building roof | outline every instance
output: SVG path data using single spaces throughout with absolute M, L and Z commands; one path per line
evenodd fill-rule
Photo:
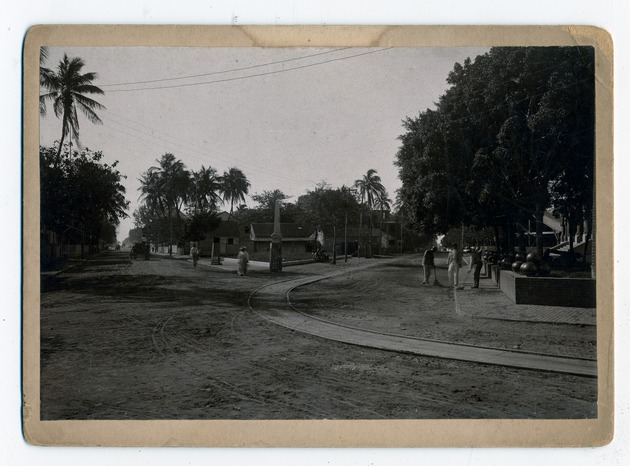
M 219 225 L 215 229 L 208 232 L 208 236 L 221 237 L 239 237 L 239 227 L 237 222 L 233 221 L 221 221 Z
M 371 235 L 370 232 L 370 227 L 365 227 L 361 228 L 357 225 L 348 225 L 346 232 L 347 239 L 357 240 L 359 237 L 363 238 L 367 238 L 369 235 L 373 238 L 378 237 L 382 234 L 379 228 L 375 228 L 371 229 Z M 336 234 L 337 238 L 344 238 L 344 226 L 336 228 Z M 332 238 L 333 236 L 333 228 L 325 228 L 324 231 L 325 236 Z M 385 234 L 385 231 L 382 232 Z
M 252 223 L 250 229 L 250 237 L 254 240 L 269 239 L 273 233 L 274 229 L 274 223 Z M 282 238 L 297 238 L 307 240 L 308 238 L 308 232 L 297 224 L 293 223 L 281 223 L 280 225 Z

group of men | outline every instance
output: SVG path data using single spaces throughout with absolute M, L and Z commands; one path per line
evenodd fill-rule
M 453 244 L 449 249 L 447 261 L 449 282 L 450 286 L 459 287 L 459 271 L 463 264 L 463 255 L 457 244 Z M 481 253 L 481 248 L 471 248 L 470 253 L 469 271 L 473 271 L 473 288 L 479 288 L 480 273 L 483 263 Z M 430 281 L 431 269 L 435 269 L 434 256 L 437 249 L 435 246 L 426 250 L 424 254 L 422 263 L 424 271 L 424 276 L 423 285 L 429 285 Z

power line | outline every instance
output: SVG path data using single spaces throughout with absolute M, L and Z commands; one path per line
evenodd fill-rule
M 374 50 L 353 55 L 324 61 L 285 69 L 250 75 L 245 76 L 221 79 L 212 81 L 164 86 L 148 87 L 132 89 L 118 89 L 106 91 L 109 93 L 122 92 L 130 92 L 146 90 L 159 90 L 164 89 L 188 87 L 228 82 L 253 78 L 271 75 L 308 68 L 322 65 L 334 62 L 346 60 L 358 57 L 381 52 L 392 49 L 394 47 L 389 47 L 381 49 Z
M 260 171 L 271 174 L 279 178 L 283 178 L 295 182 L 295 178 L 288 177 L 276 174 L 270 170 L 264 170 L 257 166 L 255 167 L 244 161 L 235 157 L 222 154 L 201 145 L 192 143 L 188 141 L 154 129 L 108 111 L 111 114 L 117 117 L 148 129 L 150 133 L 145 132 L 133 127 L 109 118 L 103 117 L 112 122 L 124 126 L 137 132 L 160 140 L 167 143 L 206 157 L 210 156 L 221 160 L 229 164 L 236 162 L 243 167 L 254 170 Z M 159 135 L 182 142 L 192 147 L 187 147 L 159 136 Z M 207 158 L 203 158 L 192 156 L 203 162 L 208 162 Z M 300 180 L 312 182 L 312 180 L 302 179 Z M 197 150 L 196 148 L 200 149 L 201 151 Z
M 146 84 L 160 82 L 195 78 L 229 73 L 237 71 L 241 71 L 279 64 L 300 60 L 313 57 L 337 52 L 349 49 L 350 47 L 345 47 L 343 48 L 335 49 L 299 57 L 255 65 L 244 67 L 207 73 L 177 77 L 142 81 L 129 82 L 106 84 L 100 84 L 99 87 L 104 87 L 128 85 Z
M 295 181 L 299 178 L 284 176 L 271 170 L 266 170 L 258 166 L 254 166 L 231 157 L 215 153 L 211 154 L 187 147 L 172 141 L 160 137 L 156 135 L 156 131 L 149 133 L 145 132 L 126 124 L 119 122 L 107 117 L 102 117 L 106 120 L 137 132 L 152 139 L 138 138 L 142 140 L 149 141 L 155 145 L 157 139 L 190 152 L 190 156 L 202 162 L 209 162 L 208 157 L 213 157 L 221 159 L 229 164 L 230 162 L 237 161 L 241 167 L 264 173 L 272 177 L 289 181 Z M 138 137 L 110 126 L 106 126 L 115 131 L 119 131 L 131 137 Z M 315 181 L 302 178 L 298 180 L 310 182 L 315 184 Z M 208 150 L 200 146 L 188 143 L 190 145 L 199 147 L 203 150 Z M 202 158 L 193 154 L 198 154 L 205 157 Z

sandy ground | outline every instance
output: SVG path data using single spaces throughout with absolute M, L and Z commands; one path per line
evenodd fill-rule
M 455 315 L 451 289 L 420 286 L 419 256 L 407 258 L 397 265 L 384 265 L 360 271 L 351 271 L 354 259 L 347 264 L 315 264 L 286 268 L 280 276 L 257 271 L 240 278 L 235 270 L 195 267 L 190 262 L 165 258 L 128 262 L 126 255 L 112 255 L 48 279 L 41 297 L 41 420 L 66 419 L 312 419 L 581 418 L 596 417 L 597 381 L 591 378 L 416 356 L 345 344 L 303 334 L 267 322 L 249 309 L 248 298 L 255 289 L 276 280 L 322 273 L 345 266 L 349 274 L 296 289 L 290 297 L 296 308 L 334 321 L 373 330 L 501 348 L 518 348 L 550 354 L 590 358 L 595 356 L 595 327 L 462 318 Z

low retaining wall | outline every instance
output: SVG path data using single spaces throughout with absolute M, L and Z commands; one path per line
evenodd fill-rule
M 592 308 L 596 307 L 596 280 L 585 278 L 526 277 L 507 270 L 501 270 L 497 269 L 492 277 L 497 277 L 499 288 L 516 304 L 526 304 L 556 306 L 579 307 Z

